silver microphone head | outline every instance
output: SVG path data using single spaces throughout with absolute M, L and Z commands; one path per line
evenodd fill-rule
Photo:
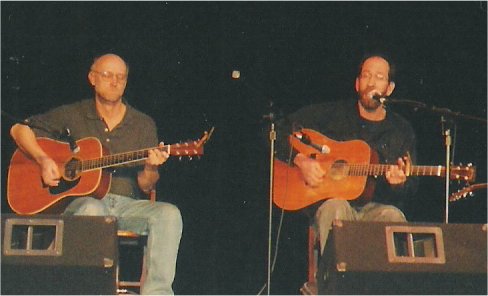
M 384 104 L 387 100 L 388 99 L 384 96 L 379 94 L 375 94 L 370 97 L 374 100 L 378 101 L 382 104 Z

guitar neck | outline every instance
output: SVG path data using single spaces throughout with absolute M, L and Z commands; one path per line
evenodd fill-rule
M 166 145 L 168 146 L 157 147 L 121 153 L 109 155 L 94 159 L 90 159 L 84 160 L 80 162 L 81 167 L 81 171 L 86 171 L 111 167 L 125 164 L 139 161 L 148 158 L 149 150 L 155 149 L 159 149 L 166 152 L 170 153 L 170 145 Z
M 99 158 L 74 161 L 66 163 L 67 169 L 74 170 L 74 171 L 81 172 L 111 167 L 139 161 L 143 160 L 149 157 L 149 150 L 158 149 L 169 154 L 171 156 L 179 156 L 180 158 L 186 156 L 191 158 L 191 156 L 199 156 L 203 154 L 203 145 L 209 137 L 209 133 L 205 132 L 204 136 L 199 141 L 191 141 L 169 145 L 160 146 L 139 150 L 103 156 Z
M 349 165 L 349 176 L 376 176 L 383 175 L 387 172 L 391 165 L 385 164 L 374 164 L 362 165 Z M 445 176 L 446 169 L 442 166 L 411 166 L 409 172 L 406 171 L 407 175 L 416 176 L 438 176 L 440 177 Z

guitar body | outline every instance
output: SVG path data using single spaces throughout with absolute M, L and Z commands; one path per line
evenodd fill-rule
M 38 142 L 41 147 L 58 165 L 60 173 L 63 175 L 59 186 L 51 187 L 43 184 L 41 170 L 38 164 L 19 149 L 15 151 L 12 157 L 8 173 L 7 198 L 9 204 L 13 211 L 19 214 L 26 215 L 36 214 L 49 208 L 56 209 L 56 211 L 62 211 L 67 197 L 91 195 L 102 199 L 108 191 L 111 180 L 111 175 L 101 169 L 96 169 L 87 171 L 75 176 L 67 176 L 65 168 L 67 163 L 75 159 L 92 159 L 101 157 L 104 153 L 103 148 L 98 139 L 89 136 L 76 142 L 80 150 L 76 154 L 71 151 L 68 143 L 61 142 L 46 138 L 38 138 Z
M 374 189 L 374 183 L 369 184 L 367 175 L 355 176 L 351 176 L 347 174 L 347 166 L 344 164 L 369 164 L 377 161 L 376 154 L 370 148 L 366 142 L 360 140 L 342 141 L 335 141 L 313 130 L 308 129 L 304 129 L 312 142 L 321 146 L 325 145 L 329 148 L 329 153 L 322 153 L 308 145 L 301 142 L 294 137 L 290 137 L 292 147 L 299 152 L 309 156 L 315 158 L 326 173 L 324 181 L 319 187 L 313 188 L 306 184 L 298 167 L 293 166 L 289 166 L 284 162 L 277 159 L 274 160 L 274 168 L 273 201 L 279 207 L 286 210 L 299 210 L 315 203 L 319 201 L 331 198 L 338 198 L 346 200 L 354 200 L 361 196 L 367 198 L 371 196 Z
M 213 127 L 210 132 L 206 132 L 198 141 L 192 141 L 170 145 L 161 145 L 154 147 L 109 155 L 97 138 L 91 137 L 81 139 L 75 142 L 79 149 L 77 154 L 72 152 L 68 143 L 58 141 L 47 138 L 37 138 L 38 143 L 41 147 L 56 163 L 62 176 L 58 186 L 49 187 L 43 183 L 41 169 L 35 161 L 19 149 L 15 151 L 11 159 L 8 175 L 7 190 L 7 201 L 14 212 L 24 215 L 32 215 L 40 212 L 53 214 L 62 212 L 70 201 L 75 197 L 89 195 L 100 199 L 104 197 L 109 190 L 112 176 L 107 168 L 148 159 L 149 151 L 153 149 L 159 149 L 173 156 L 184 157 L 199 156 L 203 154 L 203 146 L 209 139 L 214 129 Z

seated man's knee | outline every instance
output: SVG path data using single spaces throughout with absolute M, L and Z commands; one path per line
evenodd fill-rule
M 105 205 L 100 200 L 89 197 L 83 197 L 85 198 L 80 198 L 72 203 L 76 203 L 76 208 L 73 212 L 74 215 L 98 216 L 103 216 L 108 214 Z
M 348 201 L 344 200 L 334 199 L 329 199 L 322 204 L 317 211 L 315 215 L 315 222 L 319 228 L 324 226 L 328 228 L 332 223 L 332 221 L 336 219 L 341 220 L 348 220 L 352 219 L 351 214 L 351 207 Z
M 387 206 L 381 210 L 380 216 L 380 220 L 384 221 L 393 222 L 405 222 L 407 221 L 405 216 L 403 212 L 397 208 L 393 206 Z
M 317 212 L 317 216 L 326 215 L 333 216 L 334 219 L 338 219 L 345 218 L 347 214 L 350 209 L 350 205 L 348 201 L 347 200 L 333 199 L 328 199 L 320 206 Z
M 159 205 L 158 204 L 158 209 L 156 217 L 154 217 L 155 221 L 164 221 L 164 223 L 168 223 L 180 225 L 182 224 L 182 217 L 179 208 L 172 204 L 168 203 L 164 203 Z

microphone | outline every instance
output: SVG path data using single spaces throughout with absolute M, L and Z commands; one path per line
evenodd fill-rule
M 80 151 L 80 147 L 78 146 L 77 145 L 71 134 L 71 132 L 69 128 L 65 128 L 61 133 L 62 138 L 68 141 L 70 148 L 73 153 L 77 153 Z
M 307 145 L 311 146 L 316 149 L 321 153 L 323 154 L 327 154 L 331 152 L 331 150 L 329 146 L 325 145 L 319 145 L 315 143 L 312 142 L 309 136 L 301 132 L 297 132 L 293 134 L 295 138 L 299 139 L 301 142 Z
M 390 100 L 387 97 L 379 94 L 375 94 L 370 97 L 374 100 L 375 100 L 381 103 L 382 104 L 384 104 L 388 102 Z

